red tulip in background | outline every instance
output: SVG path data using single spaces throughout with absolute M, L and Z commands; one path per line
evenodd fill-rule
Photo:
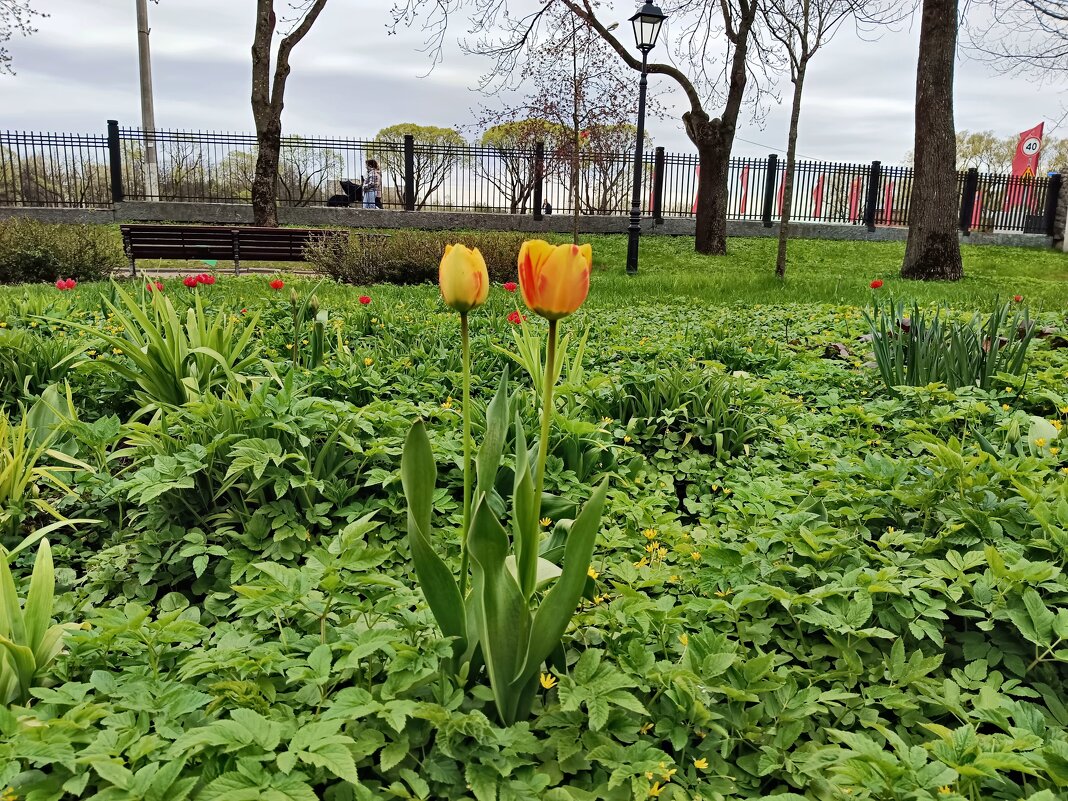
M 877 289 L 881 288 L 884 284 L 883 280 L 879 279 L 874 279 L 870 284 L 871 289 Z
M 1023 300 L 1023 296 L 1019 295 L 1015 295 L 1013 299 L 1015 303 L 1021 303 Z
M 214 284 L 216 280 L 214 276 L 209 274 L 202 274 L 197 277 L 200 283 L 204 284 L 209 286 Z
M 65 282 L 65 289 L 70 290 L 76 287 L 77 283 L 74 278 L 68 278 Z
M 518 288 L 518 283 L 509 281 L 503 284 L 503 289 L 513 294 Z
M 274 290 L 280 290 L 285 286 L 284 281 L 278 279 L 270 281 L 269 286 Z
M 198 282 L 198 278 L 195 276 L 188 276 L 183 279 L 183 283 L 186 287 L 193 288 L 197 286 Z
M 74 289 L 78 283 L 72 278 L 66 279 L 60 278 L 55 283 L 56 288 L 61 291 L 65 291 Z
M 507 318 L 509 322 L 518 325 L 528 319 L 517 310 L 510 312 Z
M 61 291 L 64 291 L 66 288 L 64 279 L 58 279 L 55 283 L 56 288 Z
M 359 297 L 359 302 L 363 305 L 367 305 L 371 303 L 371 297 L 364 295 Z

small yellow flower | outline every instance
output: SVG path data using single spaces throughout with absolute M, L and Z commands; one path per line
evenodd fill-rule
M 1008 393 L 1012 393 L 1013 392 L 1013 388 L 1011 387 L 1005 387 L 1004 392 Z
M 700 770 L 704 770 L 708 768 L 709 764 L 706 758 L 694 759 L 693 763 L 694 767 Z
M 673 768 L 667 769 L 665 762 L 660 762 L 658 767 L 659 767 L 661 777 L 667 782 L 670 782 L 674 774 L 677 773 L 677 768 Z
M 1040 448 L 1045 446 L 1046 442 L 1045 438 L 1038 437 L 1034 441 L 1035 445 Z
M 540 673 L 540 684 L 545 690 L 551 689 L 556 686 L 557 680 L 555 676 L 545 673 Z
M 370 322 L 373 324 L 378 324 L 379 322 L 378 318 L 371 318 Z
M 1059 419 L 1055 419 L 1050 422 L 1054 428 L 1059 431 L 1062 430 L 1063 424 Z
M 115 355 L 119 355 L 123 354 L 123 350 L 120 348 L 113 348 L 111 352 Z
M 646 557 L 642 557 L 639 561 L 634 563 L 634 568 L 640 568 L 644 567 L 648 565 L 648 560 Z M 1068 472 L 1068 468 L 1065 468 L 1065 472 Z
M 938 788 L 938 794 L 949 795 L 952 791 L 949 786 L 942 786 Z
M 1005 411 L 1009 411 L 1011 407 L 1010 406 L 1010 405 L 1006 403 L 1007 404 L 1002 404 L 1001 408 Z
M 623 440 L 624 444 L 629 444 L 631 441 L 631 437 L 628 435 L 624 435 Z
M 442 403 L 442 408 L 451 409 L 453 404 L 453 400 L 451 396 L 449 396 L 446 401 Z
M 598 578 L 599 574 L 592 566 L 590 566 L 587 573 L 588 577 L 595 580 Z
M 701 559 L 701 553 L 698 551 L 693 551 L 690 555 L 692 560 L 697 561 Z
M 364 359 L 364 363 L 365 367 L 369 367 L 373 365 L 374 361 L 372 358 L 368 357 Z
M 641 734 L 647 734 L 653 729 L 654 723 L 650 721 L 645 723 L 640 727 L 639 732 Z
M 652 555 L 659 547 L 659 543 L 655 541 L 646 544 L 645 550 Z
M 34 321 L 30 323 L 30 327 L 33 328 L 39 327 L 37 326 L 40 324 L 36 321 Z
M 688 638 L 688 634 L 684 633 L 679 635 L 678 639 L 680 643 L 684 646 L 688 646 L 689 639 Z
M 643 536 L 647 539 L 652 540 L 656 539 L 657 535 L 657 530 L 650 528 L 648 528 L 642 531 Z
M 611 424 L 613 421 L 614 423 L 613 418 L 607 416 L 602 418 L 602 421 L 601 419 L 602 424 Z
M 1068 475 L 1068 467 L 1062 467 L 1061 470 L 1062 473 L 1066 475 Z
M 1063 406 L 1059 408 L 1059 412 L 1064 415 L 1068 415 L 1068 406 Z
M 595 595 L 593 599 L 594 605 L 599 605 L 607 599 L 607 596 L 603 595 Z
M 547 517 L 540 519 L 540 524 L 544 527 L 548 527 L 552 524 L 552 520 Z
M 1051 447 L 1049 450 L 1052 455 L 1056 455 L 1060 453 L 1060 448 L 1058 447 Z
M 0 321 L 0 328 L 5 328 L 7 327 L 7 323 L 2 321 Z
M 88 356 L 93 356 L 97 355 L 97 351 L 95 349 L 91 349 L 86 352 Z
M 659 797 L 663 789 L 664 789 L 658 780 L 650 788 L 648 792 L 648 797 Z M 651 774 L 649 774 L 649 775 L 651 779 Z

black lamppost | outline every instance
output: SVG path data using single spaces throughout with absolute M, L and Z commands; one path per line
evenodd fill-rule
M 640 234 L 641 198 L 641 186 L 645 113 L 647 82 L 647 56 L 655 45 L 663 22 L 666 16 L 661 9 L 647 1 L 638 12 L 630 18 L 633 28 L 637 47 L 642 52 L 642 65 L 639 89 L 639 98 L 633 187 L 626 266 L 626 271 L 630 276 L 638 273 L 638 251 Z

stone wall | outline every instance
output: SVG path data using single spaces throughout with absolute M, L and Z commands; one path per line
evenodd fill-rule
M 414 228 L 428 230 L 485 230 L 568 233 L 571 229 L 573 218 L 563 215 L 550 215 L 539 221 L 528 215 L 427 211 L 415 212 L 310 206 L 278 208 L 281 224 L 314 227 L 331 226 L 361 228 Z M 244 225 L 252 223 L 251 205 L 171 202 L 123 202 L 110 209 L 91 210 L 0 207 L 0 219 L 21 215 L 49 222 L 92 223 L 135 222 L 169 222 L 223 225 Z M 872 233 L 863 225 L 824 223 L 792 223 L 791 238 L 867 241 L 905 241 L 908 229 L 879 227 Z M 965 243 L 1045 248 L 1051 245 L 1050 236 L 1013 233 L 985 233 L 976 231 L 960 239 Z M 624 216 L 599 216 L 585 215 L 580 217 L 580 232 L 590 234 L 625 234 L 630 221 Z M 642 235 L 694 236 L 694 218 L 665 218 L 662 224 L 655 224 L 651 218 L 642 218 Z M 728 221 L 728 235 L 734 237 L 772 237 L 778 235 L 778 226 L 766 227 L 759 221 Z M 1063 232 L 1064 205 L 1068 192 L 1063 192 L 1057 230 Z
M 1063 183 L 1058 199 L 1058 203 L 1054 219 L 1052 246 L 1058 249 L 1064 249 L 1064 238 L 1066 223 L 1068 220 L 1068 183 Z

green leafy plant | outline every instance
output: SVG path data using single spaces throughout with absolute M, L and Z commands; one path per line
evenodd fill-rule
M 55 318 L 52 322 L 79 330 L 101 339 L 115 352 L 101 363 L 138 385 L 145 411 L 164 405 L 178 406 L 216 390 L 229 381 L 236 381 L 242 372 L 256 362 L 259 346 L 255 336 L 259 315 L 255 314 L 243 321 L 224 313 L 208 314 L 199 291 L 195 291 L 194 303 L 187 311 L 183 322 L 169 297 L 163 292 L 143 293 L 140 299 L 116 287 L 121 306 L 103 298 L 122 334 L 112 334 L 89 325 Z M 124 355 L 126 359 L 116 359 L 113 355 Z
M 906 316 L 904 302 L 890 300 L 876 304 L 871 312 L 865 312 L 877 367 L 888 390 L 900 386 L 925 386 L 938 381 L 953 390 L 974 385 L 987 390 L 998 373 L 1020 376 L 1025 371 L 1027 350 L 1037 330 L 1023 307 L 1011 314 L 1010 304 L 996 305 L 985 320 L 977 313 L 965 322 L 958 319 L 948 307 L 942 306 L 931 312 L 914 303 L 910 315 Z
M 47 539 L 42 539 L 39 545 L 25 602 L 21 604 L 8 564 L 9 554 L 0 555 L 0 704 L 25 703 L 30 699 L 30 690 L 61 651 L 68 632 L 80 628 L 74 623 L 50 625 L 54 604 L 55 584 L 53 560 Z

